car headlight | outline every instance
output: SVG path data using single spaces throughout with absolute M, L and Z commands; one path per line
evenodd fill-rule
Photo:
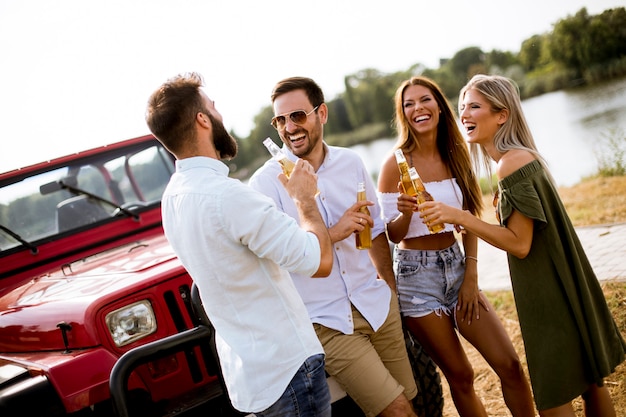
M 154 312 L 148 300 L 143 300 L 108 313 L 105 318 L 107 326 L 117 347 L 124 346 L 149 335 L 155 332 L 157 328 Z

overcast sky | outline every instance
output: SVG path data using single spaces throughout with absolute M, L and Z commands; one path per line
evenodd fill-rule
M 413 0 L 175 0 L 0 0 L 0 172 L 74 152 L 149 133 L 144 118 L 145 104 L 150 93 L 169 77 L 182 72 L 198 71 L 205 77 L 207 94 L 215 101 L 227 127 L 241 136 L 248 136 L 254 117 L 263 106 L 268 105 L 271 88 L 281 78 L 297 75 L 312 77 L 322 86 L 328 101 L 343 90 L 343 77 L 366 68 L 374 68 L 384 72 L 404 70 L 417 62 L 436 69 L 440 58 L 448 58 L 465 47 L 477 46 L 486 51 L 494 49 L 517 52 L 522 41 L 533 35 L 550 31 L 555 22 L 585 7 L 591 15 L 613 7 L 626 7 L 626 0 L 526 0 L 513 3 L 500 0 L 443 0 L 436 2 Z

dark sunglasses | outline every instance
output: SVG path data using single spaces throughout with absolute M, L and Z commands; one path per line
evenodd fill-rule
M 275 129 L 279 129 L 285 126 L 287 116 L 293 123 L 297 125 L 301 125 L 305 123 L 309 115 L 311 114 L 319 108 L 319 104 L 308 113 L 303 110 L 298 110 L 293 112 L 275 116 L 271 120 L 271 124 Z

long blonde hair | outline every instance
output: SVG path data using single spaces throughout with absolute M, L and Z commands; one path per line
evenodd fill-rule
M 395 115 L 394 120 L 398 134 L 398 139 L 395 146 L 408 153 L 415 148 L 419 149 L 419 143 L 415 134 L 404 113 L 403 104 L 403 98 L 406 88 L 413 85 L 419 85 L 428 88 L 435 98 L 441 111 L 439 122 L 437 128 L 437 147 L 443 162 L 450 170 L 452 177 L 456 178 L 463 195 L 463 207 L 476 215 L 480 215 L 483 208 L 482 195 L 476 176 L 473 170 L 467 145 L 460 131 L 451 107 L 440 88 L 433 80 L 423 76 L 414 76 L 401 84 L 396 91 L 394 100 L 395 108 Z
M 460 106 L 466 92 L 472 89 L 480 93 L 488 102 L 493 112 L 498 112 L 502 110 L 508 110 L 509 116 L 506 121 L 497 132 L 492 140 L 497 151 L 503 153 L 515 149 L 525 150 L 531 153 L 541 164 L 551 178 L 547 163 L 538 150 L 522 109 L 518 86 L 510 79 L 502 76 L 478 74 L 471 78 L 469 82 L 461 89 L 459 97 Z M 492 172 L 491 165 L 492 159 L 487 153 L 483 145 L 471 144 L 470 149 L 471 158 L 476 170 L 483 168 L 491 178 Z

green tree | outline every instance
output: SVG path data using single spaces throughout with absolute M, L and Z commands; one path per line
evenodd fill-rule
M 490 73 L 503 73 L 508 68 L 518 64 L 519 62 L 517 55 L 511 52 L 507 51 L 502 51 L 494 49 L 490 52 L 486 54 L 486 59 L 485 65 Z
M 626 9 L 622 6 L 591 17 L 584 7 L 573 16 L 569 16 L 557 22 L 551 32 L 532 36 L 521 43 L 519 53 L 496 50 L 486 53 L 476 46 L 465 48 L 459 51 L 450 59 L 441 59 L 439 68 L 428 68 L 421 64 L 416 64 L 405 70 L 387 74 L 370 67 L 344 77 L 345 91 L 332 100 L 327 100 L 330 116 L 324 132 L 343 147 L 391 134 L 391 122 L 393 115 L 393 98 L 400 83 L 413 75 L 423 74 L 437 82 L 454 107 L 458 99 L 458 92 L 471 76 L 477 73 L 501 74 L 518 81 L 523 99 L 583 82 L 592 82 L 612 76 L 620 76 L 626 74 Z M 240 155 L 231 163 L 231 167 L 243 167 L 259 165 L 268 157 L 260 141 L 267 136 L 277 138 L 277 134 L 269 124 L 273 111 L 269 107 L 264 109 L 254 118 L 255 126 L 247 139 L 240 141 Z
M 346 89 L 345 100 L 348 117 L 351 125 L 357 127 L 364 125 L 373 120 L 375 112 L 373 102 L 376 95 L 376 83 L 383 77 L 383 73 L 375 69 L 365 69 L 353 74 L 349 75 L 345 77 L 344 82 Z
M 556 61 L 567 67 L 573 68 L 579 76 L 582 72 L 582 68 L 588 60 L 589 44 L 589 39 L 581 39 L 581 33 L 586 35 L 589 18 L 586 8 L 582 8 L 575 16 L 560 20 L 554 27 L 554 30 L 549 38 L 548 47 L 551 57 Z
M 334 134 L 348 132 L 354 129 L 350 122 L 345 101 L 342 94 L 327 103 L 329 111 L 329 115 L 325 131 L 327 133 Z
M 248 139 L 252 141 L 255 145 L 251 145 L 252 150 L 264 149 L 262 142 L 267 136 L 277 137 L 277 132 L 271 124 L 270 122 L 274 115 L 273 107 L 269 105 L 262 108 L 258 114 L 254 117 L 254 126 L 249 135 L 248 134 Z
M 544 58 L 549 51 L 546 51 L 547 35 L 533 35 L 533 36 L 523 41 L 521 47 L 518 57 L 519 62 L 525 71 L 530 72 L 543 65 L 546 63 L 545 58 Z
M 231 172 L 236 178 L 246 178 L 268 158 L 268 154 L 261 142 L 267 137 L 275 138 L 278 136 L 275 129 L 270 125 L 270 121 L 273 116 L 273 110 L 271 106 L 267 106 L 262 108 L 258 114 L 254 117 L 254 126 L 247 138 L 237 138 L 233 132 L 230 133 L 237 139 L 239 147 L 237 156 L 228 162 Z
M 465 76 L 461 78 L 454 74 L 448 61 L 443 64 L 439 69 L 428 69 L 424 71 L 423 75 L 430 78 L 438 84 L 442 90 L 445 96 L 452 100 L 453 103 L 456 102 L 460 89 L 467 80 Z
M 447 63 L 456 78 L 463 83 L 469 78 L 476 73 L 470 70 L 477 67 L 484 67 L 486 60 L 486 54 L 478 47 L 468 47 L 457 52 Z
M 591 64 L 596 64 L 603 63 L 616 58 L 621 57 L 626 55 L 626 8 L 622 7 L 621 8 L 611 9 L 605 11 L 599 15 L 593 16 L 590 20 L 588 29 L 592 44 L 590 55 Z
M 621 57 L 626 56 L 626 8 L 608 9 L 599 15 L 590 16 L 584 7 L 574 15 L 558 21 L 549 37 L 548 48 L 552 59 L 566 67 L 574 70 L 577 77 L 583 77 L 586 71 L 593 67 Z

